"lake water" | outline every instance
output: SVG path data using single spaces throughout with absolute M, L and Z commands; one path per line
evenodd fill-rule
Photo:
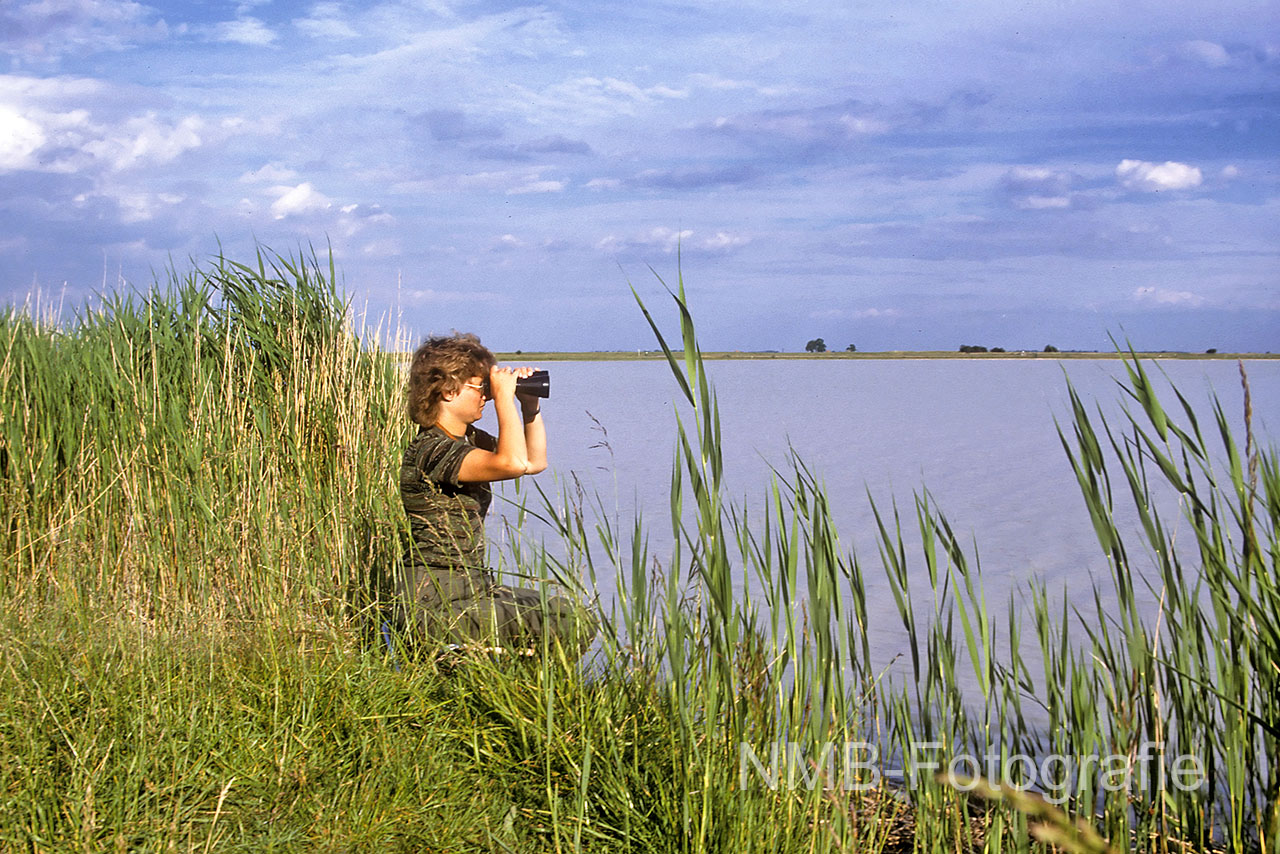
M 961 539 L 976 545 L 988 600 L 1000 614 L 1008 595 L 1034 578 L 1091 602 L 1091 577 L 1106 578 L 1106 566 L 1055 427 L 1055 418 L 1070 432 L 1067 377 L 1090 408 L 1100 406 L 1118 428 L 1124 366 L 1119 360 L 979 359 L 913 360 L 812 360 L 720 360 L 706 363 L 720 401 L 728 498 L 754 512 L 763 507 L 773 466 L 787 472 L 790 447 L 826 485 L 845 552 L 855 550 L 863 564 L 876 658 L 891 657 L 902 644 L 901 625 L 879 562 L 868 492 L 885 511 L 896 498 L 907 526 L 915 529 L 913 495 L 926 487 Z M 589 495 L 596 491 L 629 531 L 633 512 L 639 507 L 651 535 L 650 553 L 666 563 L 671 544 L 669 498 L 677 400 L 688 413 L 666 362 L 551 362 L 552 396 L 544 408 L 550 443 L 550 469 L 537 479 L 548 492 L 579 480 Z M 1161 360 L 1147 365 L 1153 377 L 1164 373 L 1196 407 L 1205 433 L 1216 436 L 1210 400 L 1216 392 L 1243 445 L 1243 393 L 1235 361 Z M 1244 363 L 1251 385 L 1255 442 L 1268 447 L 1280 422 L 1280 361 L 1255 360 Z M 599 593 L 606 612 L 613 595 L 609 575 L 599 578 Z M 1119 504 L 1124 501 L 1119 467 L 1112 471 Z M 925 570 L 918 554 L 909 556 L 919 574 Z M 1177 406 L 1169 392 L 1161 397 L 1168 410 Z M 491 412 L 481 426 L 495 430 Z

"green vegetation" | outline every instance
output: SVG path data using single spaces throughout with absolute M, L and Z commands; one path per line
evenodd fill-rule
M 907 508 L 874 506 L 879 541 L 851 548 L 837 537 L 822 481 L 798 459 L 778 474 L 762 507 L 742 508 L 725 494 L 718 408 L 680 284 L 674 292 L 680 340 L 669 348 L 659 322 L 643 306 L 680 393 L 668 520 L 677 535 L 672 555 L 649 553 L 647 519 L 617 520 L 589 496 L 518 493 L 564 540 L 552 549 L 507 531 L 500 566 L 567 585 L 612 573 L 618 593 L 601 646 L 580 666 L 549 650 L 537 660 L 385 656 L 374 592 L 398 559 L 402 529 L 393 468 L 406 440 L 399 359 L 362 345 L 347 323 L 332 263 L 262 253 L 251 265 L 222 260 L 130 297 L 113 297 L 65 326 L 12 309 L 0 317 L 0 850 L 950 851 L 1112 850 L 1260 849 L 1280 837 L 1280 697 L 1279 466 L 1275 450 L 1233 437 L 1220 407 L 1203 420 L 1181 395 L 1165 410 L 1142 361 L 1129 356 L 1125 423 L 1106 425 L 1073 393 L 1073 417 L 1061 432 L 1112 575 L 1078 613 L 1055 591 L 1027 587 L 1028 604 L 986 602 L 977 558 L 924 492 Z M 867 631 L 887 616 L 869 614 L 864 592 L 867 550 L 893 591 L 908 657 L 891 675 L 871 669 Z M 1010 760 L 1054 754 L 1084 772 L 1064 791 L 1060 808 L 1018 787 L 1035 771 Z M 1185 753 L 1204 767 L 1208 785 L 1184 790 L 1160 783 Z M 882 767 L 906 767 L 922 741 L 936 745 L 908 786 L 876 779 Z M 1147 770 L 1117 787 L 1089 757 L 1123 757 Z M 960 758 L 990 755 L 1013 772 L 978 781 Z M 1134 543 L 1114 517 L 1124 497 L 1137 510 L 1144 537 Z M 862 745 L 854 763 L 839 762 L 844 745 Z M 1176 498 L 1177 520 L 1154 511 Z

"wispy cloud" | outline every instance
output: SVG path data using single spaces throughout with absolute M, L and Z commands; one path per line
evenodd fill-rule
M 251 16 L 230 21 L 221 22 L 210 28 L 210 38 L 215 41 L 259 47 L 268 46 L 277 41 L 279 35 L 260 20 Z
M 511 188 L 506 191 L 508 195 L 519 195 L 533 193 L 557 193 L 563 191 L 565 186 L 563 181 L 537 178 L 531 178 Z
M 836 149 L 919 121 L 919 116 L 896 114 L 881 106 L 854 101 L 799 109 L 771 110 L 733 116 L 720 116 L 705 126 L 708 132 L 734 139 L 754 148 L 779 148 L 815 151 Z
M 645 86 L 623 78 L 584 76 L 555 82 L 536 90 L 520 87 L 514 106 L 532 113 L 575 122 L 607 120 L 622 117 L 637 117 L 648 108 L 673 99 L 685 99 L 687 92 L 661 83 Z
M 608 254 L 637 253 L 655 251 L 665 254 L 670 254 L 680 250 L 688 254 L 716 254 L 729 252 L 748 245 L 752 241 L 749 236 L 722 230 L 704 235 L 692 229 L 674 229 L 663 225 L 648 230 L 629 234 L 609 234 L 596 241 L 595 248 Z
M 474 147 L 471 152 L 479 157 L 498 160 L 525 161 L 544 155 L 568 155 L 576 157 L 586 157 L 594 153 L 590 145 L 583 141 L 559 135 L 554 135 L 519 143 L 482 144 Z
M 312 38 L 325 41 L 354 39 L 361 35 L 345 15 L 341 4 L 336 2 L 321 2 L 314 5 L 307 16 L 294 19 L 293 24 L 299 31 Z
M 121 51 L 133 46 L 164 40 L 169 34 L 169 27 L 152 7 L 130 0 L 10 0 L 0 6 L 0 48 L 27 63 L 37 65 L 55 62 L 65 55 L 84 52 Z
M 632 187 L 651 188 L 669 190 L 691 190 L 724 185 L 743 184 L 757 179 L 760 175 L 759 169 L 751 164 L 733 164 L 725 165 L 646 170 L 628 179 L 627 183 Z

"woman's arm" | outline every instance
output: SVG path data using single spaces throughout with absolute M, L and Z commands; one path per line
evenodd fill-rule
M 547 445 L 545 427 L 540 411 L 540 399 L 531 395 L 517 394 L 520 404 L 528 463 L 527 474 L 536 474 L 547 469 Z M 533 372 L 534 368 L 524 368 L 517 373 L 521 376 L 527 376 Z
M 494 366 L 490 373 L 490 386 L 492 390 L 494 407 L 498 422 L 497 447 L 491 451 L 477 448 L 469 452 L 462 462 L 458 476 L 459 482 L 489 482 L 516 478 L 522 475 L 540 472 L 546 468 L 546 449 L 545 430 L 535 404 L 531 413 L 525 398 L 520 399 L 528 418 L 517 409 L 515 398 L 515 381 L 520 372 Z M 520 369 L 527 374 L 532 369 Z

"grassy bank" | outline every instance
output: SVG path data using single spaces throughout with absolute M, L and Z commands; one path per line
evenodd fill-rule
M 378 634 L 378 591 L 397 564 L 402 525 L 393 467 L 407 438 L 397 357 L 359 345 L 329 263 L 265 254 L 243 264 L 224 259 L 60 323 L 10 310 L 0 316 L 0 757 L 0 847 L 9 850 L 943 851 L 1062 850 L 1127 850 L 1273 850 L 1277 832 L 1280 599 L 1275 582 L 1280 491 L 1275 451 L 1250 434 L 1238 445 L 1221 412 L 1197 413 L 1179 397 L 1165 410 L 1141 361 L 1129 359 L 1130 420 L 1107 426 L 1082 399 L 1062 434 L 1112 574 L 1091 612 L 1069 611 L 1059 591 L 1027 588 L 1028 605 L 986 602 L 977 556 L 924 493 L 902 506 L 877 507 L 878 542 L 849 544 L 839 540 L 819 478 L 798 460 L 773 483 L 765 506 L 744 508 L 724 493 L 717 405 L 680 287 L 675 288 L 676 338 L 642 306 L 680 392 L 670 505 L 629 521 L 594 512 L 591 496 L 520 494 L 564 539 L 554 550 L 515 536 L 497 563 L 571 588 L 609 572 L 618 591 L 598 648 L 581 664 L 548 651 L 532 660 L 387 657 Z M 870 625 L 901 624 L 910 676 L 894 680 L 869 668 L 866 636 Z M 888 578 L 899 606 L 895 614 L 867 614 L 864 572 Z M 1016 760 L 1053 755 L 1082 772 L 1062 787 Z M 1137 506 L 1146 537 L 1127 543 L 1113 516 L 1122 500 Z M 676 529 L 674 552 L 651 555 L 645 543 L 653 517 Z M 1204 767 L 1203 784 L 1184 790 L 1167 784 L 1182 756 Z M 1097 758 L 1119 757 L 1150 772 L 1115 785 Z M 1184 515 L 1164 520 L 1149 509 L 1171 489 Z M 974 782 L 964 758 L 995 755 L 995 771 Z M 1159 592 L 1156 612 L 1138 605 L 1143 584 Z M 1060 802 L 1057 807 L 1019 790 L 1030 783 Z

